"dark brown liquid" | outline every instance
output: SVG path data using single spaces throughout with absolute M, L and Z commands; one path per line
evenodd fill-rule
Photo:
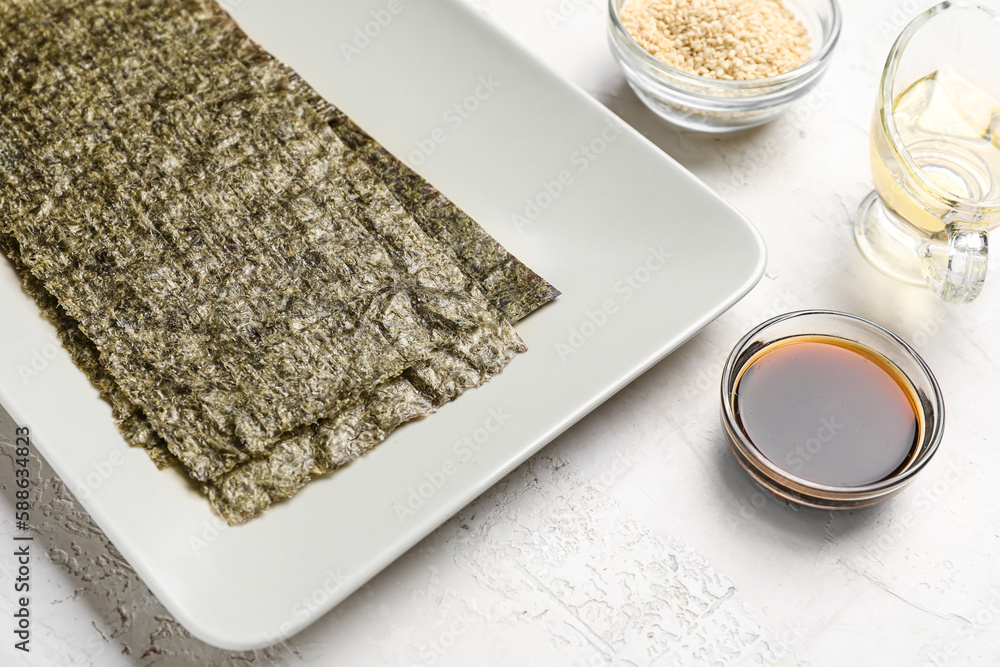
M 909 384 L 892 364 L 872 351 L 840 339 L 812 335 L 779 341 L 757 354 L 736 384 L 734 404 L 736 416 L 745 435 L 767 459 L 782 469 L 804 479 L 831 486 L 856 486 L 881 481 L 909 465 L 923 428 Z

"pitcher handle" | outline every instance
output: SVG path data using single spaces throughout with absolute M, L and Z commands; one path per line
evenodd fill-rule
M 986 277 L 988 262 L 988 234 L 981 229 L 962 223 L 950 223 L 943 232 L 924 242 L 919 250 L 923 272 L 929 286 L 943 301 L 954 303 L 967 303 L 973 301 L 980 294 Z

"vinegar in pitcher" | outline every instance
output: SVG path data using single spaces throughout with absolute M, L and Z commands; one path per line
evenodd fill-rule
M 917 197 L 935 200 L 937 213 L 930 212 L 910 195 L 893 177 L 880 150 L 887 151 L 887 146 L 878 146 L 876 141 L 872 141 L 872 165 L 876 188 L 883 201 L 904 219 L 931 232 L 941 231 L 946 223 L 941 220 L 941 212 L 947 210 L 949 198 L 953 198 L 993 203 L 985 207 L 982 225 L 989 228 L 1000 221 L 1000 105 L 986 93 L 952 69 L 940 69 L 917 81 L 898 95 L 893 106 L 893 118 L 903 144 L 925 178 L 946 194 L 946 199 L 935 198 L 928 192 L 921 192 Z M 910 166 L 904 164 L 898 167 L 910 183 L 919 183 Z M 895 158 L 889 158 L 893 164 L 900 164 Z

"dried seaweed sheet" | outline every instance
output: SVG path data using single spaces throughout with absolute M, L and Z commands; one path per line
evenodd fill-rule
M 503 327 L 487 322 L 486 331 L 448 349 L 435 345 L 423 361 L 412 359 L 403 374 L 386 373 L 382 380 L 340 402 L 329 418 L 291 430 L 232 466 L 204 486 L 216 510 L 232 523 L 240 523 L 259 513 L 271 502 L 291 495 L 314 475 L 346 463 L 384 438 L 398 424 L 423 414 L 467 388 L 478 385 L 501 367 L 521 345 Z M 112 403 L 128 439 L 135 444 L 145 444 L 158 464 L 169 460 L 160 452 L 162 441 L 145 420 L 143 410 L 130 404 L 96 359 L 95 350 L 86 350 L 89 341 L 79 334 L 70 316 L 60 311 L 60 332 L 78 364 L 85 368 Z M 487 284 L 494 276 L 491 298 L 506 294 L 495 285 L 518 281 L 541 288 L 522 290 L 522 297 L 496 301 L 509 314 L 522 315 L 553 297 L 555 291 L 502 250 L 477 256 L 493 261 L 476 263 L 476 253 L 462 252 L 460 246 L 452 242 L 453 255 L 469 275 Z M 225 42 L 240 54 L 248 68 L 269 84 L 269 91 L 282 98 L 300 116 L 310 117 L 285 90 L 289 72 L 266 55 L 236 30 L 231 29 Z M 408 200 L 393 189 L 427 229 L 435 219 L 444 221 L 437 228 L 438 236 L 448 221 L 464 214 L 437 194 L 428 196 L 423 203 L 412 197 Z M 464 312 L 457 312 L 441 293 L 423 295 L 435 317 L 448 310 L 452 323 L 468 324 Z M 379 166 L 370 155 L 382 153 L 378 158 L 400 173 L 407 169 L 369 139 L 369 164 Z M 355 190 L 369 195 L 365 204 L 370 206 L 372 188 L 357 187 L 357 180 L 365 181 L 364 170 L 348 168 Z M 414 173 L 405 174 L 411 192 L 437 193 L 428 185 L 422 189 Z M 506 350 L 483 341 L 490 336 L 509 339 Z M 332 140 L 312 120 L 311 129 L 327 141 Z M 170 73 L 161 60 L 159 74 L 167 77 Z M 342 116 L 339 124 L 331 122 L 331 127 L 349 127 Z M 302 85 L 293 75 L 292 94 Z M 468 219 L 465 224 L 480 229 Z M 491 238 L 486 237 L 493 246 L 500 248 Z M 44 298 L 38 300 L 45 310 Z
M 18 245 L 12 237 L 0 233 L 0 251 L 8 256 L 20 278 L 27 294 L 35 299 L 44 317 L 55 326 L 63 347 L 68 350 L 73 361 L 95 385 L 112 408 L 113 415 L 125 439 L 130 445 L 143 447 L 157 466 L 162 469 L 178 463 L 164 442 L 151 426 L 143 413 L 130 402 L 101 364 L 97 348 L 80 331 L 77 322 L 66 314 L 56 300 L 30 272 L 21 259 Z
M 516 322 L 557 297 L 559 291 L 511 254 L 471 218 L 429 183 L 395 157 L 342 112 L 324 99 L 291 69 L 281 64 L 287 73 L 293 89 L 307 100 L 346 145 L 358 152 L 375 173 L 379 174 L 389 188 L 422 229 L 443 244 L 463 269 L 483 290 L 488 300 L 510 321 Z
M 263 79 L 282 81 L 296 95 L 307 102 L 319 116 L 348 147 L 356 151 L 386 185 L 403 207 L 426 233 L 440 242 L 467 276 L 476 282 L 488 300 L 509 321 L 516 322 L 556 298 L 560 292 L 510 253 L 479 225 L 432 185 L 400 161 L 340 110 L 325 99 L 292 69 L 272 56 L 247 37 L 215 2 L 204 2 L 205 11 L 214 15 L 220 32 L 240 60 Z
M 481 383 L 473 369 L 463 368 L 468 385 L 450 387 L 451 394 L 430 390 L 434 378 L 427 377 L 432 368 L 447 363 L 460 366 L 462 360 L 439 358 L 434 363 L 413 369 L 375 389 L 371 394 L 334 419 L 325 419 L 301 432 L 284 437 L 267 456 L 252 458 L 210 483 L 201 484 L 215 511 L 233 525 L 241 524 L 258 515 L 274 502 L 290 497 L 313 477 L 347 464 L 379 443 L 399 424 L 425 415 L 463 390 Z M 27 292 L 36 299 L 45 317 L 55 325 L 64 346 L 69 350 L 74 361 L 89 377 L 112 407 L 114 415 L 125 438 L 132 446 L 143 446 L 158 467 L 164 468 L 177 463 L 164 442 L 151 426 L 142 411 L 131 404 L 99 361 L 98 349 L 79 330 L 78 323 L 67 314 L 21 262 L 16 241 L 0 232 L 0 249 L 11 258 Z
M 310 85 L 288 66 L 274 58 L 246 36 L 214 2 L 205 5 L 214 14 L 238 58 L 263 79 L 281 81 L 299 98 L 305 100 L 341 141 L 356 152 L 379 177 L 423 231 L 441 243 L 462 271 L 479 286 L 488 301 L 510 322 L 517 322 L 558 296 L 559 291 L 511 254 L 471 218 L 428 182 L 390 153 L 341 111 L 318 94 Z
M 255 87 L 244 72 L 224 72 L 230 86 L 197 87 L 221 74 L 219 65 L 168 72 L 162 61 L 147 72 L 128 46 L 157 35 L 127 33 L 134 23 L 86 23 L 68 10 L 101 11 L 64 2 L 41 21 L 62 18 L 59 45 L 36 41 L 28 77 L 47 92 L 47 105 L 33 107 L 29 88 L 6 109 L 7 231 L 17 238 L 25 261 L 101 350 L 102 362 L 199 480 L 211 478 L 277 441 L 276 436 L 340 411 L 364 392 L 445 349 L 479 362 L 486 377 L 520 344 L 455 266 L 438 250 L 353 155 L 328 141 L 320 143 L 287 107 L 281 93 Z M 184 131 L 196 128 L 209 137 L 244 131 L 252 141 L 263 116 L 277 108 L 287 111 L 271 132 L 283 133 L 289 160 L 309 163 L 281 192 L 267 187 L 282 180 L 280 159 L 250 143 L 199 145 Z M 88 103 L 83 121 L 97 127 L 97 142 L 57 131 L 76 109 L 57 103 L 81 94 L 92 101 L 106 95 L 104 108 Z M 193 201 L 192 210 L 174 211 L 141 198 L 153 191 Z M 136 146 L 145 173 L 119 162 L 108 146 Z M 179 164 L 194 170 L 201 189 L 193 194 L 169 170 Z M 172 93 L 170 115 L 155 118 L 155 130 L 141 113 Z M 102 47 L 77 66 L 68 36 Z M 29 16 L 19 16 L 4 38 L 20 28 L 27 41 L 40 32 Z M 237 99 L 258 114 L 226 114 L 225 103 Z M 56 169 L 17 172 L 17 166 L 36 164 L 38 155 Z M 229 437 L 223 457 L 208 457 L 203 450 Z M 455 330 L 477 331 L 481 334 L 456 343 Z M 328 210 L 310 218 L 300 208 L 323 206 Z M 278 218 L 287 200 L 301 207 Z M 142 80 L 152 92 L 126 91 Z M 218 215 L 248 207 L 250 216 Z M 110 25 L 125 35 L 99 30 Z M 214 217 L 206 201 L 219 204 Z M 38 127 L 50 132 L 39 142 Z M 211 126 L 221 115 L 225 127 Z M 204 312 L 205 303 L 222 312 Z

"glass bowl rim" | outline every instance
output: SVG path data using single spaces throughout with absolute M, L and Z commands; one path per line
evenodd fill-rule
M 661 83 L 669 84 L 671 78 L 708 89 L 723 91 L 749 91 L 783 85 L 805 78 L 824 65 L 839 39 L 842 25 L 842 13 L 838 0 L 825 0 L 831 6 L 831 28 L 820 49 L 807 60 L 796 68 L 777 75 L 755 79 L 741 80 L 716 79 L 684 71 L 669 65 L 658 59 L 639 45 L 623 25 L 616 7 L 616 2 L 627 2 L 631 0 L 607 0 L 612 30 L 624 37 L 626 50 L 629 56 L 638 60 L 644 67 L 651 69 L 662 77 Z
M 928 177 L 903 144 L 892 110 L 894 102 L 891 87 L 894 82 L 903 53 L 916 33 L 932 19 L 948 10 L 969 10 L 980 11 L 1000 23 L 1000 11 L 977 2 L 968 2 L 960 0 L 944 0 L 919 13 L 906 24 L 892 45 L 880 78 L 876 107 L 878 115 L 878 120 L 890 138 L 890 147 L 894 154 L 911 172 L 917 179 L 922 187 L 937 198 L 946 202 L 953 202 L 953 206 L 969 206 L 977 208 L 994 204 L 994 202 L 985 202 L 955 195 L 940 188 Z
M 873 494 L 890 490 L 907 483 L 926 466 L 938 449 L 943 436 L 945 419 L 945 406 L 942 392 L 934 374 L 923 359 L 911 346 L 890 330 L 872 321 L 853 314 L 834 310 L 812 309 L 789 312 L 771 318 L 753 328 L 737 342 L 724 365 L 721 385 L 722 413 L 733 438 L 737 439 L 743 454 L 768 471 L 773 481 L 787 481 L 808 490 L 818 492 L 826 496 L 840 497 Z M 930 384 L 932 391 L 930 398 L 934 412 L 937 418 L 925 440 L 928 444 L 913 463 L 901 473 L 870 484 L 854 486 L 831 486 L 804 479 L 776 465 L 764 456 L 743 433 L 736 418 L 731 401 L 732 389 L 729 385 L 739 354 L 758 335 L 765 330 L 784 321 L 817 315 L 846 319 L 884 335 L 914 360 Z M 822 331 L 805 331 L 796 335 L 824 335 Z M 860 340 L 854 342 L 879 352 L 871 345 Z M 913 382 L 910 375 L 900 370 L 909 382 Z

